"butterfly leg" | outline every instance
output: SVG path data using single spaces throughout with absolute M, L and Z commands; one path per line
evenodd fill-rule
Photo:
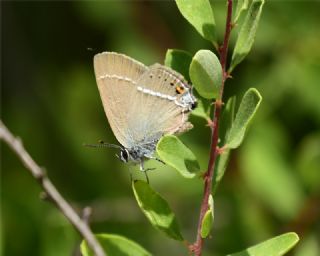
M 141 159 L 140 164 L 140 171 L 144 172 L 146 179 L 146 180 L 149 185 L 149 179 L 147 173 L 148 169 L 145 169 L 144 166 L 144 159 Z
M 158 158 L 153 156 L 146 156 L 147 158 L 155 160 L 159 162 L 160 162 L 165 165 L 165 162 Z

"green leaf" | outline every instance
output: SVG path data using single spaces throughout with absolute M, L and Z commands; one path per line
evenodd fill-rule
M 152 255 L 148 252 L 138 244 L 129 239 L 119 235 L 111 234 L 97 234 L 96 237 L 100 243 L 107 255 L 118 256 L 150 256 Z M 80 247 L 82 255 L 85 256 L 94 256 L 94 253 L 92 251 L 88 246 L 87 241 L 83 240 Z
M 209 207 L 209 208 L 205 214 L 205 215 L 202 221 L 201 228 L 201 237 L 204 238 L 208 237 L 209 234 L 212 228 L 214 219 L 214 207 L 213 198 L 211 194 L 208 201 Z
M 230 67 L 228 72 L 231 72 L 247 55 L 250 51 L 253 44 L 257 29 L 261 14 L 263 5 L 265 0 L 253 0 L 253 1 L 247 13 L 247 15 L 241 27 L 235 46 L 233 53 Z
M 239 147 L 243 140 L 246 131 L 249 124 L 251 120 L 255 114 L 261 102 L 262 98 L 259 92 L 255 88 L 250 88 L 245 94 L 242 100 L 235 118 L 229 133 L 228 134 L 225 147 L 233 149 Z
M 212 42 L 216 42 L 216 28 L 215 21 L 213 13 L 209 0 L 196 0 L 198 1 L 190 0 L 176 0 L 177 7 L 186 20 L 199 32 L 202 37 Z
M 229 255 L 230 256 L 279 256 L 283 255 L 289 251 L 299 240 L 299 238 L 297 234 L 293 232 L 289 232 L 291 233 L 286 233 L 276 237 L 270 239 L 240 252 Z
M 157 145 L 157 152 L 161 159 L 168 165 L 172 167 L 176 170 L 183 176 L 186 178 L 191 178 L 195 177 L 198 172 L 200 171 L 200 167 L 198 162 L 192 151 L 188 148 L 176 137 L 172 135 L 166 135 L 161 138 Z
M 233 23 L 236 23 L 239 18 L 241 15 L 243 11 L 247 10 L 249 4 L 249 0 L 238 0 L 237 3 L 236 9 L 234 17 Z
M 189 67 L 192 60 L 192 56 L 189 52 L 181 50 L 175 49 L 168 49 L 166 53 L 165 60 L 164 64 L 169 67 L 175 70 L 181 74 L 183 75 L 186 80 L 190 81 L 189 72 Z
M 221 139 L 220 145 L 224 145 L 233 122 L 235 114 L 236 96 L 232 96 L 228 101 L 226 105 L 221 117 L 221 123 L 219 128 L 219 132 Z M 229 160 L 230 154 L 230 149 L 226 148 L 218 157 L 217 159 L 217 163 L 215 166 L 213 181 L 213 188 L 212 190 L 214 195 L 215 193 L 217 188 L 224 175 Z
M 192 60 L 189 71 L 191 80 L 198 93 L 203 97 L 209 99 L 216 98 L 219 96 L 219 92 L 222 84 L 222 68 L 220 64 L 219 60 L 216 55 L 212 52 L 208 50 L 199 50 L 195 55 Z
M 184 240 L 180 232 L 178 224 L 176 218 L 174 214 L 171 210 L 167 202 L 156 192 L 149 186 L 149 184 L 143 181 L 133 181 L 132 186 L 138 204 L 145 215 L 153 226 L 157 229 L 163 232 L 168 236 L 176 240 L 182 241 Z

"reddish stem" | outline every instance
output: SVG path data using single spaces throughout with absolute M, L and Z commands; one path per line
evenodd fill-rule
M 230 35 L 232 28 L 232 0 L 227 0 L 227 12 L 226 25 L 224 38 L 223 45 L 219 48 L 220 56 L 220 63 L 222 68 L 223 76 L 221 88 L 219 94 L 219 98 L 216 99 L 215 104 L 215 109 L 213 118 L 212 133 L 210 151 L 210 157 L 207 171 L 204 176 L 204 193 L 201 206 L 198 226 L 197 233 L 197 237 L 196 242 L 189 247 L 191 252 L 193 252 L 197 256 L 201 256 L 204 240 L 201 236 L 201 227 L 203 219 L 205 214 L 209 208 L 208 201 L 212 188 L 212 181 L 214 173 L 214 168 L 216 161 L 217 156 L 220 152 L 218 146 L 219 132 L 219 128 L 220 116 L 223 104 L 222 99 L 225 82 L 229 75 L 226 70 L 226 64 Z

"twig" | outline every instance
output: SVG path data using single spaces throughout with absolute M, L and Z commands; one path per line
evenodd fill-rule
M 89 225 L 91 214 L 92 216 L 92 208 L 88 206 L 86 207 L 82 210 L 82 214 L 81 218 L 85 224 L 86 223 L 88 225 Z
M 70 222 L 81 235 L 87 242 L 89 247 L 91 248 L 96 256 L 107 256 L 98 242 L 87 224 L 83 221 L 81 219 L 75 211 L 66 201 L 60 194 L 51 182 L 44 171 L 38 166 L 28 153 L 23 146 L 21 141 L 19 138 L 15 138 L 12 134 L 2 122 L 0 119 L 0 138 L 15 152 L 27 169 L 32 175 L 40 184 L 44 191 L 47 198 L 49 198 Z
M 207 171 L 204 176 L 204 193 L 201 206 L 199 219 L 197 233 L 197 237 L 196 242 L 189 247 L 190 251 L 194 253 L 196 256 L 200 256 L 202 253 L 202 249 L 204 241 L 201 235 L 201 230 L 202 222 L 206 212 L 209 208 L 208 200 L 211 193 L 212 187 L 212 181 L 214 173 L 214 168 L 216 161 L 217 156 L 221 153 L 218 147 L 219 133 L 219 129 L 220 115 L 222 108 L 223 103 L 222 100 L 225 82 L 229 75 L 226 71 L 226 64 L 228 49 L 228 47 L 232 25 L 231 18 L 232 20 L 232 0 L 227 0 L 227 12 L 226 25 L 224 39 L 223 44 L 220 48 L 220 63 L 222 68 L 223 76 L 221 88 L 219 94 L 219 98 L 216 99 L 215 104 L 215 109 L 213 119 L 210 123 L 211 123 L 212 131 L 210 151 L 210 158 L 208 163 L 208 167 Z

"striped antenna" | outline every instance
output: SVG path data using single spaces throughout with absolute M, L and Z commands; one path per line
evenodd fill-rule
M 87 147 L 98 148 L 113 148 L 122 149 L 124 148 L 118 145 L 108 143 L 102 142 L 104 141 L 99 141 L 99 144 L 88 144 L 84 143 L 83 146 Z

